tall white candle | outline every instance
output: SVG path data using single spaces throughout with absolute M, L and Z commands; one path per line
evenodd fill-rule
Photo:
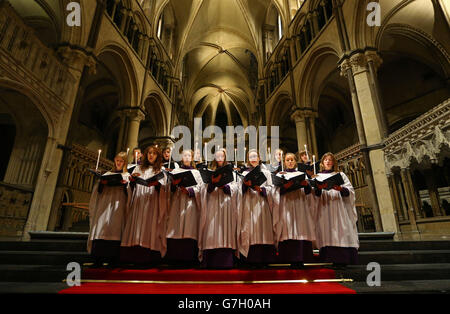
M 169 157 L 169 161 L 168 168 L 170 168 L 172 157 L 172 150 L 170 149 L 169 153 L 170 153 Z
M 284 172 L 284 162 L 283 155 L 283 151 L 281 151 L 281 160 L 282 172 Z
M 204 146 L 205 159 L 206 165 L 208 162 L 207 156 L 208 158 L 207 153 L 207 143 L 205 143 Z
M 314 175 L 318 174 L 316 172 L 316 159 L 314 154 L 313 157 L 313 161 L 314 171 Z
M 271 148 L 269 148 L 269 156 L 270 164 L 272 164 L 272 157 L 271 152 Z
M 195 142 L 194 157 L 194 161 L 198 161 L 196 155 L 197 157 L 198 147 L 198 142 Z
M 96 167 L 96 173 L 98 170 L 99 164 L 101 153 L 103 151 L 99 150 L 98 153 L 98 157 Z
M 247 151 L 246 147 L 244 147 L 244 156 L 245 154 L 244 159 L 244 164 L 248 163 L 247 162 L 247 155 L 246 151 Z
M 306 144 L 304 145 L 306 154 L 308 160 L 309 162 L 309 156 L 307 148 L 307 145 Z
M 138 153 L 136 150 L 135 155 L 135 164 L 138 164 Z
M 235 149 L 234 152 L 235 164 L 235 168 L 237 168 L 237 149 Z

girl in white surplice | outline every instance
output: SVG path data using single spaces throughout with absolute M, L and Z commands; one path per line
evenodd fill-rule
M 347 176 L 343 172 L 338 172 L 336 159 L 332 153 L 327 153 L 322 157 L 320 166 L 321 171 L 317 178 L 322 182 L 333 175 L 340 174 L 345 184 L 340 186 L 326 187 L 328 186 L 319 184 L 315 194 L 320 197 L 317 203 L 317 208 L 318 212 L 317 217 L 316 231 L 317 245 L 320 250 L 320 257 L 323 262 L 330 262 L 339 265 L 357 264 L 358 249 L 359 245 L 357 227 L 357 214 L 355 206 L 355 194 L 354 189 Z
M 197 184 L 193 186 L 187 187 L 180 185 L 181 179 L 171 181 L 171 192 L 169 198 L 169 209 L 167 217 L 167 228 L 166 232 L 167 242 L 167 253 L 166 258 L 169 262 L 180 264 L 184 266 L 191 266 L 198 261 L 198 223 L 200 215 L 200 191 L 203 184 L 203 181 L 199 171 L 195 169 L 194 154 L 192 150 L 185 150 L 182 154 L 182 159 L 180 168 L 175 169 L 170 173 L 174 175 L 187 172 L 191 172 Z
M 250 179 L 244 180 L 247 175 L 261 164 L 259 153 L 255 150 L 250 150 L 247 157 L 249 161 L 249 167 L 244 170 L 241 184 L 243 193 L 241 214 L 239 218 L 240 222 L 239 247 L 244 261 L 252 266 L 260 266 L 275 262 L 276 255 L 274 226 L 273 221 L 273 209 L 278 210 L 279 196 L 276 189 L 272 184 L 272 179 L 271 174 L 268 170 L 260 168 L 267 180 L 260 185 L 255 185 Z
M 144 152 L 142 159 L 142 164 L 137 166 L 134 170 L 130 180 L 131 180 L 134 187 L 129 207 L 126 214 L 126 222 L 122 239 L 121 248 L 121 259 L 123 262 L 147 265 L 155 265 L 159 263 L 166 253 L 165 222 L 165 217 L 167 210 L 167 178 L 165 174 L 158 180 L 152 182 L 147 185 L 133 183 L 134 178 L 140 178 L 145 180 L 150 179 L 161 173 L 163 169 L 162 164 L 162 151 L 156 146 L 150 146 Z
M 238 246 L 237 235 L 239 231 L 237 222 L 239 213 L 240 202 L 241 196 L 240 187 L 235 180 L 223 186 L 216 186 L 220 179 L 216 182 L 213 177 L 213 182 L 203 185 L 201 193 L 201 212 L 199 224 L 199 256 L 203 268 L 232 268 L 234 264 L 234 256 L 238 254 Z M 226 149 L 220 149 L 215 153 L 215 157 L 210 170 L 214 170 L 227 165 L 226 153 Z
M 96 266 L 101 266 L 101 262 L 117 263 L 120 251 L 120 245 L 124 224 L 124 215 L 131 195 L 131 191 L 128 182 L 129 174 L 127 170 L 127 154 L 121 151 L 114 159 L 114 167 L 108 172 L 104 174 L 102 179 L 98 182 L 94 186 L 89 205 L 90 223 L 90 230 L 88 240 L 88 251 L 96 260 Z M 122 176 L 122 182 L 118 182 L 112 185 L 106 178 L 109 176 L 119 174 Z

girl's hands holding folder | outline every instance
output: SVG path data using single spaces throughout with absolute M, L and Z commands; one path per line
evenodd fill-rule
M 216 177 L 213 176 L 211 180 L 212 182 L 212 184 L 215 184 L 219 183 L 222 177 L 222 174 L 221 174 Z
M 286 190 L 293 186 L 294 182 L 293 181 L 289 181 L 289 182 L 283 185 L 283 188 Z
M 340 192 L 344 189 L 340 186 L 334 186 L 333 189 Z
M 181 179 L 174 180 L 172 181 L 172 185 L 176 186 L 181 183 L 182 179 L 180 178 Z
M 181 192 L 184 194 L 189 195 L 189 191 L 184 187 L 180 187 Z
M 157 186 L 159 185 L 159 181 L 153 181 L 155 182 L 150 182 L 148 185 L 148 187 Z

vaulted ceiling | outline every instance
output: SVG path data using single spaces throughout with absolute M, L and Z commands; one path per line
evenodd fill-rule
M 258 71 L 262 71 L 263 57 L 263 28 L 265 24 L 276 23 L 279 14 L 283 25 L 287 25 L 286 20 L 290 14 L 286 7 L 288 0 L 157 0 L 154 20 L 156 26 L 162 13 L 165 17 L 164 24 L 171 23 L 176 34 L 173 59 L 176 69 L 175 74 L 183 78 L 184 90 L 187 102 L 191 107 L 191 113 L 196 116 L 202 116 L 206 109 L 211 105 L 214 117 L 218 106 L 222 103 L 226 107 L 233 106 L 245 122 L 251 113 L 255 111 L 255 95 L 257 84 Z M 232 119 L 228 119 L 230 125 Z

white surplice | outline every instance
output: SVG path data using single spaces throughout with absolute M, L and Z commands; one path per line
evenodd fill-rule
M 332 189 L 328 191 L 322 189 L 322 196 L 317 199 L 317 208 L 316 241 L 318 248 L 329 246 L 338 247 L 348 247 L 359 248 L 358 232 L 356 223 L 358 218 L 355 203 L 355 192 L 353 187 L 347 176 L 341 172 L 340 174 L 344 181 L 343 187 L 347 188 L 351 194 L 347 197 L 342 197 L 339 191 Z M 335 172 L 330 174 L 319 174 L 318 179 L 321 181 L 336 174 Z

